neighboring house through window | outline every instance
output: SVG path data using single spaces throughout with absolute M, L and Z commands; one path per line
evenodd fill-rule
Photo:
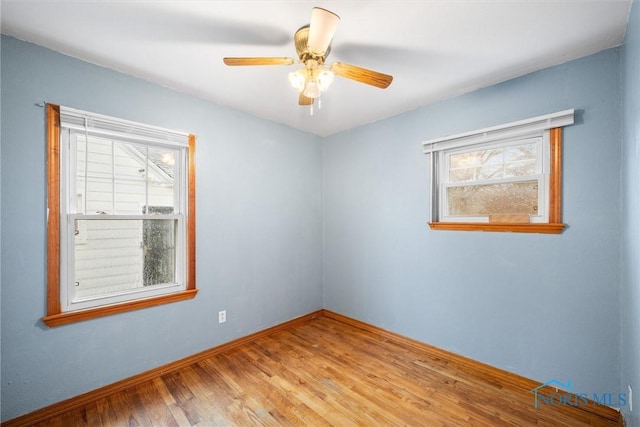
M 432 206 L 430 226 L 434 229 L 560 233 L 564 227 L 561 218 L 561 148 L 562 138 L 561 127 L 572 124 L 574 111 L 569 110 L 557 113 L 448 137 L 431 140 L 423 143 L 424 151 L 431 156 L 431 198 Z
M 43 320 L 50 326 L 195 297 L 195 137 L 188 134 L 50 104 L 47 108 L 48 170 L 48 287 L 47 314 Z

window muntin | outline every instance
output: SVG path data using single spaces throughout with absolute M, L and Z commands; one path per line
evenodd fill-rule
M 47 314 L 42 320 L 50 327 L 77 321 L 193 298 L 197 292 L 195 285 L 195 136 L 91 113 L 47 104 L 48 197 Z
M 517 215 L 521 218 L 527 217 L 526 222 L 538 223 L 548 221 L 547 197 L 549 164 L 548 135 L 533 138 L 517 139 L 495 143 L 481 144 L 438 152 L 438 162 L 444 166 L 439 178 L 440 182 L 439 218 L 445 222 L 489 222 L 498 216 Z

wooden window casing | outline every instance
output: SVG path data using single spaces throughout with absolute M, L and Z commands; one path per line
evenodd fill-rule
M 52 327 L 90 319 L 194 298 L 197 293 L 195 271 L 195 228 L 196 224 L 195 193 L 195 135 L 188 135 L 188 192 L 186 226 L 186 289 L 164 295 L 144 298 L 97 307 L 65 312 L 61 311 L 60 294 L 61 289 L 60 276 L 60 133 L 61 128 L 60 107 L 52 104 L 46 104 L 47 175 L 47 206 L 48 210 L 47 225 L 47 314 L 42 319 L 47 326 Z

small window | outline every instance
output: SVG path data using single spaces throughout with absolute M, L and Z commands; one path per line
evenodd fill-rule
M 561 220 L 561 129 L 558 125 L 573 124 L 573 109 L 564 112 L 450 137 L 429 141 L 424 144 L 425 152 L 431 155 L 431 178 L 432 208 L 430 226 L 434 229 L 560 233 L 564 227 Z
M 50 326 L 195 297 L 195 171 L 194 160 L 195 136 L 63 107 L 48 105 L 48 189 L 49 193 L 48 254 L 48 313 L 43 320 Z

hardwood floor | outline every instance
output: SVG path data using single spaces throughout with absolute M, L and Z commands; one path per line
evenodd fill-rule
M 540 405 L 536 410 L 531 390 L 517 381 L 501 382 L 485 370 L 475 370 L 473 364 L 445 358 L 439 353 L 406 340 L 364 329 L 334 317 L 321 316 L 221 352 L 184 367 L 39 423 L 39 426 L 201 426 L 223 425 L 376 426 L 412 425 L 417 426 L 560 426 L 617 426 L 616 419 L 604 417 L 584 408 Z

